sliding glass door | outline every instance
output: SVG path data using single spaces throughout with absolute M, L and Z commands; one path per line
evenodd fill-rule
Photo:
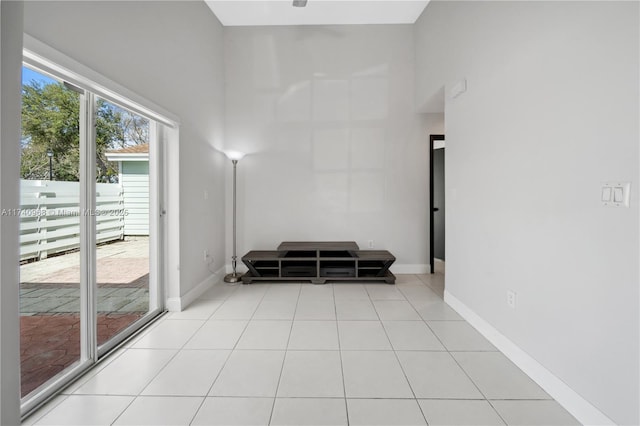
M 97 110 L 96 137 L 97 146 L 104 147 L 96 156 L 96 173 L 97 179 L 95 195 L 96 215 L 95 239 L 96 249 L 97 318 L 97 344 L 100 349 L 109 348 L 125 330 L 149 313 L 150 265 L 150 163 L 149 120 L 101 98 L 97 98 Z M 115 121 L 120 124 L 115 128 L 110 124 Z
M 156 136 L 156 122 L 133 112 L 125 107 L 69 82 L 51 70 L 43 71 L 31 66 L 23 68 L 23 123 L 21 169 L 21 205 L 15 214 L 20 214 L 21 393 L 23 400 L 23 414 L 35 407 L 94 363 L 162 311 L 161 280 L 158 272 L 160 225 L 160 167 L 161 147 Z
M 87 321 L 81 317 L 80 188 L 81 170 L 79 161 L 81 149 L 80 105 L 85 102 L 84 95 L 67 87 L 60 81 L 25 67 L 23 71 L 22 126 L 20 199 L 20 284 L 21 396 L 25 397 L 38 389 L 52 378 L 70 369 L 78 367 L 89 355 L 83 352 L 81 330 Z

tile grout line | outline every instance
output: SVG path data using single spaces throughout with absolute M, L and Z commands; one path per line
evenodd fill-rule
M 451 351 L 444 343 L 431 327 L 426 319 L 422 318 L 424 322 L 434 335 L 440 342 L 455 363 L 465 375 L 471 382 L 478 391 L 484 398 L 484 400 L 488 403 L 499 418 L 503 421 L 506 426 L 507 422 L 495 407 L 491 400 L 487 398 L 485 394 L 453 355 L 452 352 L 496 352 L 501 353 L 497 348 L 492 351 L 487 350 L 485 351 L 475 351 L 471 350 L 465 351 Z M 418 279 L 422 282 L 439 296 L 438 292 L 430 284 L 425 282 L 418 276 Z M 462 319 L 462 321 L 455 321 L 458 322 L 463 322 L 468 324 L 467 320 Z M 464 400 L 470 400 L 468 399 L 461 399 Z M 440 320 L 443 321 L 448 321 L 446 320 Z
M 242 331 L 239 335 L 231 350 L 223 349 L 224 350 L 228 350 L 229 352 L 216 376 L 209 387 L 203 399 L 198 407 L 195 411 L 189 423 L 191 425 L 199 413 L 210 394 L 214 386 L 228 362 L 230 358 L 237 346 L 242 336 L 246 330 L 251 320 L 249 317 Z M 234 289 L 231 293 L 227 295 L 223 302 L 209 317 L 208 322 L 215 313 L 228 301 L 230 297 L 238 291 L 238 284 L 234 284 L 232 285 L 227 285 L 227 287 L 233 287 Z M 255 314 L 255 312 L 267 293 L 265 292 L 259 302 L 256 308 L 252 314 L 252 318 Z M 195 332 L 193 336 L 188 340 L 191 340 L 195 336 Z
M 398 355 L 392 342 L 390 338 L 384 323 L 376 310 L 381 325 L 386 336 L 395 358 L 402 372 L 406 382 L 413 396 L 413 400 L 418 407 L 426 425 L 429 425 L 425 415 L 423 410 L 418 401 L 417 397 L 413 388 L 403 367 Z M 406 295 L 399 290 L 398 290 L 403 296 L 407 302 Z M 409 303 L 412 308 L 414 307 Z M 375 310 L 375 304 L 374 307 Z
M 294 309 L 293 317 L 289 331 L 289 335 L 285 349 L 277 385 L 276 387 L 270 414 L 268 424 L 271 425 L 273 418 L 275 407 L 277 401 L 278 393 L 286 361 L 288 352 L 288 348 L 297 311 L 302 291 L 302 285 L 299 283 L 298 296 L 296 300 L 296 305 Z
M 424 350 L 420 349 L 410 350 L 397 349 L 391 341 L 390 334 L 375 305 L 371 293 L 367 287 L 363 285 L 368 302 L 373 306 L 377 321 L 381 324 L 395 358 L 412 393 L 413 397 L 405 398 L 376 398 L 356 397 L 352 399 L 368 400 L 366 399 L 391 400 L 411 400 L 418 404 L 422 416 L 427 423 L 425 412 L 420 404 L 420 400 L 426 400 L 487 401 L 492 411 L 502 422 L 507 423 L 494 404 L 493 401 L 556 401 L 552 398 L 548 399 L 497 398 L 490 401 L 485 394 L 453 355 L 454 354 L 469 352 L 475 352 L 502 353 L 498 350 L 485 351 L 471 350 L 450 350 L 433 330 L 428 322 L 418 311 L 415 304 L 408 295 L 414 294 L 413 287 L 402 288 L 394 287 L 399 292 L 421 319 L 417 320 L 387 320 L 387 322 L 423 322 L 443 348 L 442 350 Z M 399 357 L 399 352 L 427 352 L 446 353 L 453 359 L 455 364 L 473 384 L 481 396 L 477 398 L 426 398 L 418 399 Z M 71 396 L 88 397 L 109 397 L 122 396 L 131 398 L 131 400 L 114 419 L 111 424 L 116 423 L 135 402 L 142 397 L 151 397 L 192 398 L 201 396 L 195 395 L 141 395 L 144 391 L 158 377 L 179 354 L 185 351 L 210 350 L 205 348 L 199 349 L 186 349 L 187 345 L 202 328 L 210 321 L 212 316 L 235 294 L 239 295 L 237 286 L 233 291 L 226 295 L 222 301 L 194 331 L 192 335 L 186 339 L 185 343 L 178 348 L 143 348 L 123 347 L 121 353 L 114 353 L 113 359 L 105 363 L 104 368 L 124 354 L 140 350 L 163 351 L 168 349 L 176 351 L 149 381 L 145 384 L 137 395 L 93 394 L 60 394 L 61 400 L 37 418 L 32 424 L 37 424 Z M 271 286 L 261 296 L 257 304 L 225 359 L 210 386 L 191 418 L 189 424 L 193 424 L 210 395 L 209 395 L 233 353 L 245 350 L 259 350 L 257 349 L 238 349 L 239 343 L 250 324 L 254 321 L 260 321 L 256 318 L 260 305 L 264 302 Z M 306 320 L 296 320 L 296 315 L 299 311 L 302 298 L 303 285 L 297 283 L 298 289 L 296 302 L 285 348 L 279 376 L 269 418 L 269 424 L 274 420 L 275 406 L 277 402 L 279 388 L 282 383 L 284 369 L 289 351 L 323 351 L 316 349 L 290 349 L 293 328 L 296 323 L 300 324 Z M 336 285 L 331 285 L 331 293 L 333 300 L 333 313 L 335 317 L 335 329 L 337 333 L 344 398 L 326 397 L 282 397 L 296 399 L 340 399 L 344 400 L 347 419 L 347 424 L 350 424 L 348 402 L 349 398 L 346 392 L 346 383 L 344 369 L 343 349 L 341 343 L 337 312 Z M 160 323 L 169 319 L 173 320 L 177 323 L 181 318 L 169 318 L 165 317 L 137 339 L 134 344 L 158 327 Z M 430 320 L 428 321 L 463 322 L 467 321 L 445 320 Z M 90 380 L 102 370 L 100 369 L 86 381 Z M 420 292 L 416 290 L 415 295 L 420 299 Z M 237 398 L 252 398 L 245 396 L 237 396 Z M 216 299 L 201 299 L 213 302 Z M 270 398 L 269 396 L 255 398 L 263 399 Z M 196 320 L 198 319 L 182 318 L 189 320 Z M 324 351 L 333 351 L 333 349 L 327 349 Z M 380 351 L 384 352 L 389 350 L 381 349 Z M 415 288 L 423 288 L 423 285 Z M 429 288 L 425 284 L 424 288 Z M 271 349 L 279 351 L 279 349 Z
M 142 394 L 147 387 L 155 380 L 178 355 L 195 335 L 199 331 L 204 327 L 210 317 L 225 303 L 229 296 L 227 296 L 224 300 L 206 319 L 202 320 L 192 319 L 196 321 L 203 321 L 202 323 L 193 333 L 176 351 L 176 352 L 152 378 L 147 383 L 127 406 L 114 420 L 111 424 L 114 424 L 133 404 Z M 191 420 L 192 421 L 206 398 L 206 394 Z M 165 348 L 143 348 L 141 349 L 158 350 L 165 350 Z M 164 395 L 162 396 L 177 397 L 177 395 Z M 164 321 L 170 320 L 172 318 L 165 318 Z M 216 300 L 214 299 L 206 299 L 209 300 Z
M 465 369 L 460 365 L 457 359 L 453 356 L 451 352 L 434 330 L 431 328 L 426 319 L 423 318 L 422 321 L 436 338 L 440 343 L 450 357 L 458 367 L 470 381 L 478 391 L 484 398 L 484 401 L 487 401 L 505 424 L 507 424 L 497 411 L 489 401 L 486 396 L 475 382 L 469 375 Z M 415 306 L 410 302 L 409 302 L 416 312 Z M 418 402 L 418 404 L 422 412 L 422 408 Z M 463 400 L 470 400 L 468 399 L 460 399 Z M 421 319 L 423 317 L 420 315 Z M 427 285 L 429 288 L 431 287 Z M 409 301 L 409 299 L 406 300 Z M 424 411 L 423 414 L 424 417 Z M 425 418 L 426 421 L 426 415 Z
M 117 421 L 124 413 L 124 412 L 130 408 L 132 404 L 136 401 L 137 397 L 138 396 L 134 396 L 127 406 L 118 414 L 110 424 L 110 425 L 114 425 Z
M 430 326 L 427 321 L 427 320 L 422 319 L 425 324 L 444 348 L 446 352 L 458 367 L 464 374 L 478 391 L 483 397 L 484 401 L 488 402 L 494 411 L 506 425 L 507 423 L 498 412 L 488 399 L 484 393 L 461 365 L 441 339 Z M 471 400 L 469 399 L 460 399 L 463 400 Z M 473 350 L 468 352 L 474 352 Z
M 111 424 L 113 425 L 142 395 L 145 389 L 155 380 L 180 353 L 197 332 L 204 326 L 207 321 L 206 318 L 199 327 L 195 329 L 192 335 L 177 349 L 175 353 L 158 371 L 134 397 L 134 399 L 127 406 L 114 420 Z M 164 348 L 146 348 L 152 350 L 167 350 Z M 176 395 L 164 395 L 170 397 L 176 397 Z M 222 304 L 213 311 L 219 309 Z M 170 319 L 168 317 L 165 321 Z
M 340 359 L 340 366 L 343 388 L 344 402 L 345 406 L 345 410 L 347 422 L 347 426 L 349 426 L 351 422 L 350 423 L 349 413 L 348 402 L 347 398 L 346 385 L 344 374 L 344 360 L 343 362 L 341 343 L 338 322 L 337 306 L 335 296 L 335 285 L 333 288 L 334 311 L 336 318 L 335 325 L 337 341 L 338 341 L 338 351 Z

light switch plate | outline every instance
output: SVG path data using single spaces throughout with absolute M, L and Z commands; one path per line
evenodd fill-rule
M 611 182 L 607 182 L 602 185 L 601 194 L 601 201 L 604 206 L 615 207 L 629 207 L 630 193 L 630 182 L 625 182 L 613 181 Z

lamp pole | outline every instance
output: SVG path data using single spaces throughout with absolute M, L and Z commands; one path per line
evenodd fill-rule
M 53 174 L 52 163 L 53 153 L 51 149 L 50 148 L 47 152 L 47 155 L 49 159 L 49 180 L 52 181 Z
M 233 237 L 232 246 L 233 251 L 232 256 L 232 272 L 224 277 L 224 281 L 228 283 L 235 283 L 239 282 L 241 278 L 241 274 L 238 274 L 236 270 L 237 263 L 236 242 L 236 235 L 237 229 L 236 222 L 237 202 L 236 200 L 237 186 L 236 182 L 237 178 L 237 164 L 240 156 L 241 159 L 242 154 L 234 153 L 235 155 L 226 154 L 232 159 L 233 169 L 232 200 L 232 239 Z

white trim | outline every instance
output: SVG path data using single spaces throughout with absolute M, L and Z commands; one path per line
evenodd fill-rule
M 430 272 L 430 264 L 393 264 L 390 268 L 391 272 L 395 274 L 426 274 Z
M 180 312 L 181 310 L 181 298 L 179 297 L 175 297 L 173 298 L 168 298 L 165 303 L 166 310 L 170 312 Z
M 615 425 L 614 422 L 565 383 L 528 354 L 473 311 L 445 289 L 444 296 L 445 302 L 450 306 L 485 337 L 510 360 L 539 385 L 582 424 L 589 425 Z
M 148 185 L 149 205 L 148 220 L 149 230 L 149 310 L 164 309 L 163 303 L 164 275 L 160 265 L 164 264 L 164 251 L 162 245 L 165 230 L 161 215 L 161 205 L 163 186 L 162 177 L 163 173 L 162 156 L 163 144 L 160 139 L 160 129 L 163 125 L 154 121 L 149 121 L 149 153 L 147 153 L 149 186 Z M 119 161 L 119 182 L 123 190 L 123 180 L 122 161 Z
M 168 298 L 166 304 L 167 310 L 171 312 L 178 312 L 183 310 L 216 284 L 222 281 L 223 277 L 224 277 L 225 267 L 222 267 L 201 282 L 186 294 L 180 297 Z
M 106 157 L 108 161 L 149 161 L 149 153 L 105 153 Z
M 163 212 L 164 228 L 162 244 L 164 248 L 164 256 L 163 260 L 164 266 L 163 275 L 164 287 L 164 293 L 167 298 L 167 309 L 174 311 L 180 310 L 180 303 L 177 308 L 169 302 L 177 297 L 179 301 L 181 290 L 180 255 L 181 251 L 180 230 L 180 178 L 179 167 L 180 152 L 179 148 L 180 140 L 179 128 L 170 128 L 166 126 L 158 126 L 158 135 L 163 148 L 161 160 L 163 164 L 162 188 L 160 212 Z
M 23 62 L 46 73 L 59 75 L 69 82 L 81 88 L 95 93 L 99 96 L 126 108 L 145 117 L 162 123 L 171 127 L 179 127 L 180 121 L 177 116 L 156 104 L 148 100 L 71 58 L 52 47 L 25 33 L 23 44 Z

